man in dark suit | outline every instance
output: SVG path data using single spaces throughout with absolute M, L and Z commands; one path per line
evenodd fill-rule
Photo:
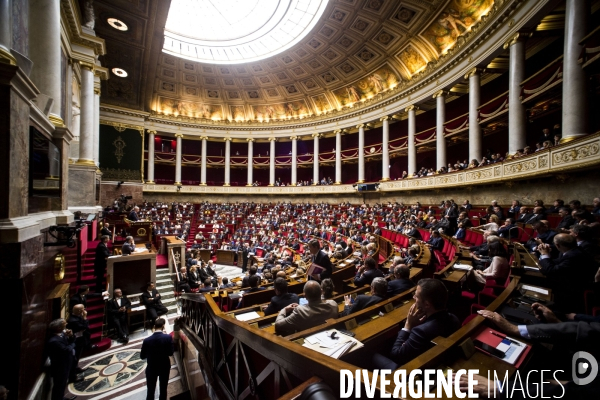
M 313 263 L 325 269 L 320 275 L 319 278 L 321 280 L 331 277 L 332 271 L 332 265 L 329 256 L 325 252 L 321 250 L 319 241 L 313 238 L 308 244 L 308 248 L 310 253 L 312 257 L 312 263 Z
M 562 218 L 557 226 L 555 230 L 558 233 L 568 233 L 571 226 L 577 223 L 575 219 L 571 215 L 571 210 L 567 207 L 561 207 L 558 211 L 558 213 Z
M 135 252 L 135 248 L 136 248 L 134 240 L 132 236 L 127 236 L 125 242 L 122 246 L 122 255 L 129 255 Z
M 210 278 L 206 278 L 203 283 L 203 284 L 202 288 L 199 289 L 199 293 L 205 293 L 212 292 L 218 289 L 212 286 L 212 281 Z
M 77 305 L 82 303 L 85 308 L 86 306 L 87 298 L 89 294 L 89 287 L 86 285 L 81 285 L 78 289 L 77 293 L 72 297 L 71 297 L 69 305 L 71 310 Z
M 138 221 L 139 219 L 137 212 L 139 211 L 139 207 L 135 206 L 131 211 L 128 216 L 128 219 L 132 221 Z
M 167 400 L 167 389 L 169 377 L 169 373 L 171 368 L 170 356 L 172 356 L 174 351 L 173 339 L 171 335 L 163 333 L 165 322 L 164 318 L 158 318 L 154 323 L 154 333 L 143 341 L 140 357 L 147 360 L 146 376 L 147 386 L 147 400 L 153 400 L 156 386 L 157 379 L 160 379 L 160 391 L 159 400 Z
M 176 283 L 177 291 L 191 293 L 191 288 L 188 282 L 188 278 L 187 269 L 186 267 L 181 267 L 179 272 L 177 272 L 176 279 L 177 279 Z
M 579 224 L 575 224 L 571 227 L 570 232 L 571 236 L 575 237 L 578 247 L 590 256 L 595 259 L 600 253 L 598 247 L 592 240 L 592 233 L 590 227 L 591 226 Z
M 387 281 L 382 277 L 375 277 L 371 283 L 371 290 L 370 295 L 366 295 L 362 294 L 357 296 L 353 303 L 350 295 L 344 295 L 345 305 L 341 316 L 345 316 L 359 311 L 383 301 L 386 297 L 387 289 Z
M 418 283 L 414 296 L 415 302 L 410 309 L 404 327 L 398 334 L 397 338 L 388 357 L 376 353 L 373 358 L 374 368 L 394 370 L 423 353 L 434 345 L 430 341 L 438 336 L 447 337 L 460 327 L 460 323 L 457 317 L 446 310 L 448 295 L 447 290 L 441 280 L 431 279 L 421 279 Z
M 249 253 L 249 251 L 247 243 L 245 243 L 241 251 L 242 251 L 242 272 L 245 273 L 248 265 Z
M 109 300 L 107 305 L 109 317 L 115 327 L 118 337 L 118 341 L 124 344 L 128 343 L 129 339 L 128 338 L 127 311 L 131 308 L 131 302 L 125 297 L 124 297 L 120 288 L 116 288 L 113 292 L 113 299 Z
M 354 280 L 354 284 L 358 287 L 370 285 L 373 280 L 378 277 L 383 277 L 383 274 L 381 270 L 377 269 L 377 262 L 371 257 L 367 257 L 364 262 L 364 265 L 359 268 L 355 276 Z
M 498 236 L 502 237 L 507 239 L 518 238 L 519 233 L 518 232 L 518 228 L 514 223 L 514 222 L 513 218 L 508 218 L 505 220 L 505 224 L 498 229 Z
M 109 238 L 108 236 L 102 236 L 100 242 L 96 247 L 94 263 L 95 287 L 96 293 L 101 293 L 104 289 L 103 285 L 104 277 L 105 272 L 107 263 L 107 258 L 111 256 L 111 253 L 108 248 L 107 245 Z
M 439 231 L 435 230 L 433 231 L 432 231 L 430 239 L 427 241 L 427 245 L 430 249 L 432 251 L 436 250 L 438 251 L 442 251 L 444 246 L 444 241 L 439 232 Z
M 110 229 L 110 226 L 108 222 L 105 222 L 100 232 L 100 235 L 104 236 L 105 235 L 112 239 L 112 233 Z
M 422 236 L 420 232 L 414 224 L 413 224 L 410 231 L 407 234 L 408 237 L 414 238 L 418 240 L 422 240 Z
M 565 311 L 573 311 L 580 312 L 583 307 L 583 292 L 593 284 L 597 267 L 593 259 L 580 248 L 577 245 L 576 240 L 572 235 L 562 233 L 555 236 L 553 240 L 556 249 L 560 252 L 560 256 L 553 260 L 550 255 L 551 251 L 551 246 L 547 244 L 541 244 L 537 247 L 540 254 L 539 262 L 541 266 L 540 272 L 546 276 L 552 284 L 554 291 L 556 304 Z
M 275 296 L 272 297 L 270 302 L 268 306 L 264 309 L 264 316 L 277 313 L 282 309 L 293 303 L 299 303 L 299 299 L 297 295 L 292 293 L 288 293 L 288 285 L 287 281 L 283 278 L 276 278 L 274 282 Z
M 519 216 L 516 221 L 518 222 L 525 223 L 529 220 L 530 220 L 533 215 L 534 214 L 528 211 L 530 210 L 526 207 L 524 206 L 520 208 L 520 211 Z
M 78 304 L 73 308 L 72 312 L 67 321 L 67 328 L 70 329 L 75 337 L 75 356 L 77 361 L 80 359 L 84 349 L 90 348 L 90 343 L 91 335 L 89 331 L 89 322 L 87 319 L 87 312 L 82 304 Z
M 63 400 L 67 383 L 77 363 L 75 356 L 75 338 L 71 331 L 66 329 L 66 321 L 63 319 L 56 319 L 51 322 L 48 329 L 51 336 L 48 340 L 46 350 L 51 362 L 50 370 L 53 379 L 52 400 Z M 77 378 L 80 382 L 83 378 Z
M 397 265 L 393 271 L 394 277 L 396 279 L 389 280 L 387 288 L 387 296 L 391 297 L 410 289 L 416 285 L 409 279 L 410 275 L 410 269 L 407 265 L 403 264 Z
M 160 293 L 158 293 L 153 282 L 148 282 L 147 286 L 147 290 L 142 293 L 142 302 L 146 307 L 148 313 L 152 321 L 154 322 L 158 316 L 164 315 L 168 313 L 168 309 L 162 304 L 160 297 Z

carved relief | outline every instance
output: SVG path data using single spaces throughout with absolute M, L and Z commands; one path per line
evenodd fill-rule
M 492 169 L 487 169 L 483 170 L 470 172 L 465 172 L 465 177 L 466 181 L 472 181 L 491 178 L 493 177 L 492 173 Z
M 516 174 L 523 172 L 532 171 L 537 169 L 537 160 L 527 160 L 522 162 L 512 163 L 504 166 L 504 171 L 505 175 Z
M 553 154 L 553 165 L 559 165 L 580 160 L 591 157 L 598 154 L 600 150 L 600 146 L 597 142 L 584 145 L 580 146 L 570 149 L 562 151 L 559 151 Z

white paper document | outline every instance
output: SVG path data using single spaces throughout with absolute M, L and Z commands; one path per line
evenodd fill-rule
M 542 294 L 547 295 L 549 294 L 548 290 L 546 289 L 541 288 L 528 285 L 522 285 L 522 289 L 525 290 Z
M 257 312 L 253 311 L 251 312 L 240 314 L 235 315 L 235 318 L 240 321 L 247 321 L 252 320 L 258 318 L 260 318 L 260 316 Z

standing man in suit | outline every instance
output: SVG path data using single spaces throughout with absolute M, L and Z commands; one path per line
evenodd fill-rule
M 70 316 L 67 322 L 67 328 L 72 331 L 75 338 L 75 356 L 77 361 L 80 359 L 84 349 L 88 348 L 90 345 L 91 335 L 89 331 L 89 322 L 87 319 L 87 312 L 82 304 L 79 304 L 74 307 Z
M 457 317 L 447 311 L 448 292 L 441 280 L 431 279 L 421 279 L 418 283 L 414 296 L 415 303 L 410 308 L 404 327 L 400 331 L 389 355 L 374 354 L 373 363 L 376 369 L 395 369 L 418 356 L 433 346 L 431 340 L 439 336 L 447 337 L 460 327 L 460 323 Z
M 391 297 L 410 289 L 416 285 L 409 279 L 410 275 L 410 269 L 407 265 L 403 264 L 398 264 L 393 271 L 395 279 L 389 281 L 387 287 L 387 296 Z
M 370 295 L 366 295 L 362 294 L 357 296 L 353 303 L 350 295 L 344 295 L 345 305 L 344 310 L 342 313 L 342 317 L 359 311 L 383 301 L 386 297 L 387 289 L 387 281 L 382 277 L 375 277 L 371 283 L 371 290 Z
M 111 253 L 108 248 L 107 244 L 109 240 L 109 236 L 103 235 L 101 238 L 100 243 L 96 246 L 94 265 L 94 274 L 96 278 L 95 283 L 96 283 L 95 288 L 96 293 L 103 293 L 103 288 L 104 275 L 106 268 L 107 262 L 107 258 L 111 256 Z
M 140 357 L 147 360 L 146 376 L 147 386 L 147 400 L 153 400 L 156 387 L 157 379 L 160 379 L 160 391 L 159 400 L 167 400 L 167 388 L 171 366 L 170 357 L 174 352 L 174 347 L 171 335 L 164 333 L 165 320 L 162 317 L 155 320 L 153 329 L 154 333 L 143 341 Z
M 158 316 L 164 315 L 168 313 L 168 309 L 163 305 L 160 298 L 160 294 L 155 288 L 154 282 L 148 282 L 146 291 L 142 293 L 142 302 L 146 307 L 149 315 L 153 322 L 153 324 Z
M 116 288 L 113 292 L 113 299 L 108 302 L 108 313 L 110 318 L 114 325 L 118 335 L 118 340 L 120 343 L 127 344 L 129 340 L 128 337 L 127 312 L 131 307 L 131 302 L 125 297 L 124 297 L 120 288 Z
M 270 303 L 264 310 L 264 316 L 269 315 L 277 313 L 282 309 L 294 303 L 299 303 L 299 299 L 297 295 L 292 293 L 288 293 L 288 284 L 285 278 L 276 278 L 274 282 L 275 296 L 272 297 Z
M 245 273 L 248 265 L 249 253 L 248 243 L 244 243 L 242 251 L 242 273 Z
M 53 378 L 52 400 L 63 400 L 66 387 L 70 376 L 76 365 L 75 350 L 75 338 L 70 330 L 66 329 L 66 321 L 63 319 L 56 319 L 51 322 L 48 329 L 51 336 L 48 341 L 46 349 L 51 362 L 51 374 Z M 77 378 L 80 382 L 83 378 Z
M 329 256 L 322 250 L 321 250 L 319 241 L 313 238 L 308 244 L 308 248 L 310 253 L 312 257 L 312 263 L 316 264 L 325 270 L 320 274 L 319 279 L 322 280 L 331 277 L 332 271 L 332 265 Z
M 135 206 L 131 211 L 128 216 L 128 219 L 132 221 L 138 221 L 139 219 L 137 212 L 139 211 L 139 207 L 137 206 Z

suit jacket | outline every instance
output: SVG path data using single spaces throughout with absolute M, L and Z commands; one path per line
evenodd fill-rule
M 106 235 L 110 237 L 111 239 L 112 237 L 112 232 L 108 229 L 105 227 L 103 227 L 100 233 L 102 235 Z
M 119 310 L 120 306 L 118 305 L 117 300 L 113 298 L 107 303 L 107 307 L 109 315 L 114 317 L 119 315 L 122 314 L 126 314 L 127 311 L 124 312 L 120 312 Z M 127 310 L 131 309 L 131 303 L 125 296 L 121 298 L 121 307 L 125 307 L 126 309 Z
M 541 324 L 527 325 L 527 330 L 531 338 L 542 341 L 552 343 L 562 343 L 569 344 L 575 350 L 592 350 L 593 353 L 598 353 L 598 348 L 597 344 L 600 339 L 600 322 L 570 321 L 565 322 Z
M 70 373 L 71 368 L 75 365 L 75 354 L 74 347 L 75 349 L 74 336 L 69 339 L 63 334 L 58 335 L 52 335 L 48 341 L 46 349 L 51 362 L 51 368 L 52 376 L 66 380 Z
M 128 219 L 132 221 L 138 221 L 139 219 L 137 213 L 135 211 L 131 211 L 129 215 L 128 214 Z
M 322 280 L 331 277 L 332 271 L 332 265 L 329 256 L 322 250 L 318 250 L 320 251 L 316 254 L 313 262 L 318 265 L 324 268 L 325 269 L 320 275 L 320 279 Z
M 392 350 L 391 357 L 394 362 L 400 366 L 413 359 L 433 346 L 431 342 L 435 337 L 440 336 L 447 337 L 460 327 L 460 322 L 456 316 L 446 311 L 439 311 L 429 317 L 421 324 L 413 328 L 410 332 L 405 330 L 400 331 L 394 344 Z
M 432 236 L 428 241 L 427 243 L 431 245 L 431 250 L 435 250 L 442 251 L 444 246 L 444 241 L 442 237 L 437 237 L 437 238 Z
M 198 285 L 204 283 L 200 281 L 200 277 L 197 272 L 188 272 L 187 274 L 187 278 L 188 284 L 193 287 L 198 287 Z
M 360 273 L 356 275 L 354 279 L 354 284 L 358 287 L 366 285 L 370 285 L 374 278 L 379 277 L 383 277 L 383 274 L 381 270 L 377 269 L 372 269 L 374 270 L 364 270 L 361 277 Z
M 291 304 L 295 303 L 299 303 L 299 299 L 298 295 L 291 293 L 283 293 L 285 294 L 273 296 L 269 305 L 264 311 L 264 315 L 268 315 L 277 313 L 284 308 Z
M 518 227 L 514 225 L 509 225 L 511 226 L 501 226 L 498 230 L 498 235 L 503 238 L 518 238 L 519 234 L 518 229 Z
M 76 337 L 75 341 L 82 344 L 85 347 L 89 346 L 91 335 L 89 331 L 89 321 L 79 316 L 70 315 L 67 322 L 67 328 L 72 330 L 73 334 L 77 334 L 81 333 L 81 337 Z
M 154 373 L 164 373 L 169 371 L 171 367 L 170 359 L 169 357 L 173 355 L 174 350 L 173 341 L 171 335 L 160 332 L 155 332 L 143 341 L 140 357 L 143 359 L 147 359 L 147 370 Z
M 137 247 L 133 244 L 125 243 L 122 246 L 122 254 L 125 255 L 129 255 L 135 251 L 135 247 Z
M 577 223 L 575 219 L 570 215 L 568 215 L 561 219 L 561 220 L 557 226 L 556 229 L 557 232 L 560 232 L 561 229 L 568 229 L 573 225 Z
M 419 230 L 415 227 L 413 227 L 409 233 L 408 232 L 407 236 L 414 238 L 418 240 L 422 240 L 422 236 Z
M 390 297 L 404 292 L 405 291 L 410 289 L 416 285 L 408 279 L 393 279 L 388 282 L 387 293 L 388 297 Z
M 349 305 L 350 306 L 345 306 L 343 313 L 342 311 L 342 316 L 346 316 L 359 311 L 376 304 L 384 300 L 385 299 L 376 295 L 364 295 L 360 294 L 362 295 L 358 295 L 353 304 Z
M 275 327 L 276 333 L 282 335 L 288 335 L 298 331 L 311 328 L 324 323 L 327 319 L 338 318 L 338 307 L 337 303 L 331 300 L 327 300 L 323 301 L 319 300 L 300 306 L 296 307 L 291 314 L 286 316 L 285 308 L 281 310 L 276 318 Z
M 161 298 L 159 297 L 157 298 L 158 291 L 155 289 L 152 290 L 152 295 L 146 290 L 142 293 L 141 298 L 142 296 L 142 303 L 147 307 L 153 308 L 156 305 L 162 305 Z M 149 299 L 152 298 L 152 300 Z
M 78 305 L 79 304 L 83 304 L 84 306 L 84 308 L 86 308 L 86 304 L 87 296 L 83 296 L 83 297 L 78 293 L 77 293 L 72 297 L 71 298 L 69 304 L 70 309 L 72 310 L 74 306 Z
M 100 242 L 96 247 L 94 265 L 94 271 L 95 275 L 105 274 L 104 273 L 106 266 L 106 262 L 107 264 L 106 258 L 112 256 L 109 250 L 104 243 Z

